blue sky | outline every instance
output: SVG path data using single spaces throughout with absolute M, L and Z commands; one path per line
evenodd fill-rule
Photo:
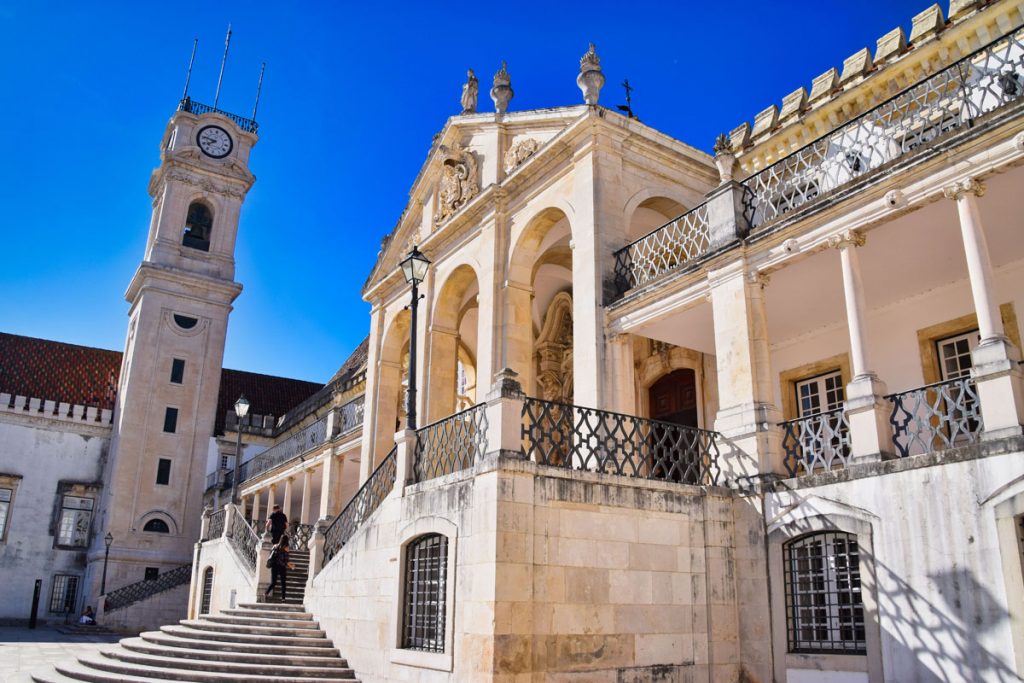
M 369 317 L 359 293 L 383 237 L 395 224 L 434 135 L 459 108 L 460 89 L 468 66 L 481 78 L 481 111 L 494 110 L 486 94 L 502 59 L 507 60 L 515 95 L 509 110 L 580 104 L 582 98 L 574 80 L 588 41 L 595 41 L 608 80 L 600 103 L 611 107 L 624 101 L 618 84 L 626 77 L 634 87 L 633 108 L 645 123 L 707 151 L 717 134 L 732 128 L 834 65 L 898 25 L 909 30 L 911 16 L 928 6 L 926 0 L 695 3 L 685 2 L 318 3 L 304 2 L 57 3 L 0 1 L 0 81 L 4 89 L 0 118 L 0 232 L 0 331 L 121 350 L 128 318 L 123 293 L 142 255 L 151 208 L 146 189 L 165 125 L 180 98 L 193 37 L 200 38 L 190 95 L 211 104 L 228 22 L 234 31 L 220 102 L 222 108 L 249 116 L 261 61 L 268 65 L 258 117 L 261 136 L 250 163 L 258 179 L 243 208 L 237 251 L 237 279 L 245 285 L 230 320 L 224 366 L 318 381 L 326 381 L 367 332 Z

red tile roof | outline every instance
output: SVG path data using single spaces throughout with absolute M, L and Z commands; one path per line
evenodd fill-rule
M 121 364 L 122 352 L 101 349 L 4 333 L 0 333 L 0 392 L 62 402 L 112 408 Z M 323 384 L 235 370 L 223 369 L 215 425 L 215 434 L 223 433 L 225 415 L 241 393 L 250 401 L 250 414 L 280 416 L 322 388 Z

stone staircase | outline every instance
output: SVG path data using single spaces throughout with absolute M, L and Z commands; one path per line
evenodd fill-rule
M 286 580 L 287 592 L 287 597 L 284 604 L 303 604 L 305 586 L 308 578 L 309 566 L 309 552 L 294 550 L 289 553 L 290 561 L 296 567 L 288 572 Z M 280 602 L 280 585 L 278 583 L 268 601 Z M 260 602 L 266 602 L 262 594 L 258 598 Z
M 242 603 L 236 608 L 163 627 L 159 631 L 145 632 L 138 637 L 124 639 L 97 655 L 58 665 L 52 673 L 32 675 L 35 683 L 69 683 L 76 680 L 97 683 L 137 683 L 168 680 L 197 683 L 335 683 L 340 680 L 355 682 L 354 673 L 310 613 L 305 612 L 302 604 L 309 554 L 294 552 L 291 557 L 297 568 L 289 573 L 287 602 Z

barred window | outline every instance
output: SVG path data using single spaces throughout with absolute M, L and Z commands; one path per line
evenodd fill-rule
M 405 592 L 402 648 L 434 652 L 444 652 L 445 642 L 445 612 L 447 560 L 447 537 L 437 534 L 428 534 L 408 545 L 405 572 Z
M 201 597 L 200 610 L 200 614 L 209 614 L 211 606 L 214 571 L 212 567 L 207 567 L 203 574 L 202 592 Z
M 77 598 L 77 592 L 79 580 L 79 576 L 60 574 L 56 574 L 53 579 L 49 609 L 50 613 L 63 613 L 65 614 L 74 612 Z
M 13 490 L 8 488 L 0 488 L 0 541 L 4 540 L 6 533 L 7 523 L 9 516 L 10 505 L 13 497 Z
M 92 498 L 66 495 L 62 499 L 62 503 L 59 520 L 56 544 L 60 546 L 79 547 L 83 548 L 87 546 L 94 502 Z
M 859 569 L 859 551 L 856 535 L 839 532 L 823 532 L 809 535 L 787 543 L 784 547 L 784 571 L 786 598 L 788 646 L 790 653 L 831 653 L 866 654 L 864 620 Z

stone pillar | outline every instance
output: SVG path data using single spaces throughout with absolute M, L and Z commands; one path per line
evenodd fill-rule
M 290 476 L 285 479 L 285 485 L 284 496 L 282 506 L 282 510 L 288 518 L 289 525 L 292 523 L 293 484 L 292 483 L 294 478 Z
M 272 514 L 274 506 L 276 502 L 276 492 L 277 484 L 270 484 L 268 492 L 268 501 L 267 506 L 266 517 L 269 519 L 270 514 Z
M 256 567 L 256 592 L 255 601 L 262 601 L 264 593 L 270 585 L 271 577 L 271 571 L 266 565 L 274 546 L 273 545 L 269 531 L 263 533 L 259 544 Z
M 380 355 L 384 321 L 384 309 L 375 306 L 371 313 L 371 322 L 369 334 L 366 379 L 366 386 L 364 394 L 364 418 L 361 438 L 359 483 L 365 482 L 373 469 L 374 454 L 378 443 L 379 420 L 380 368 Z
M 396 446 L 396 476 L 394 492 L 400 496 L 404 495 L 405 487 L 415 482 L 414 471 L 414 462 L 417 439 L 417 431 L 405 429 L 395 433 L 394 437 Z
M 253 494 L 252 519 L 255 526 L 260 518 L 260 512 L 261 492 L 258 488 Z
M 889 418 L 890 407 L 884 397 L 888 391 L 885 384 L 878 379 L 869 360 L 867 348 L 863 285 L 857 248 L 864 245 L 865 236 L 857 231 L 851 230 L 829 238 L 829 244 L 840 251 L 845 300 L 851 351 L 851 360 L 853 376 L 846 388 L 846 398 L 844 408 L 850 431 L 851 454 L 854 459 L 868 460 L 891 456 L 893 451 L 892 430 Z
M 634 357 L 634 337 L 629 334 L 615 334 L 608 337 L 608 375 L 610 379 L 609 392 L 610 390 L 609 405 L 612 410 L 629 415 L 638 415 L 637 405 L 636 372 Z
M 454 414 L 456 405 L 457 362 L 458 354 L 458 331 L 433 324 L 430 327 L 430 351 L 428 381 L 428 386 L 423 388 L 428 390 L 429 398 L 421 425 L 425 425 Z
M 979 180 L 969 178 L 943 189 L 944 196 L 956 201 L 969 276 L 981 341 L 972 354 L 972 376 L 976 383 L 980 404 L 984 431 L 982 439 L 995 439 L 1024 433 L 1024 387 L 1020 364 L 1020 353 L 1005 335 L 993 286 L 993 270 L 977 200 L 986 190 Z
M 200 534 L 200 540 L 207 540 L 207 536 L 209 532 L 210 517 L 212 514 L 213 508 L 207 504 L 202 510 Z
M 326 530 L 330 527 L 332 520 L 328 517 L 322 517 L 317 520 L 309 546 L 310 553 L 309 558 L 309 569 L 306 587 L 306 594 L 308 595 L 312 589 L 314 577 L 319 573 L 322 568 Z
M 236 513 L 236 509 L 234 505 L 230 503 L 228 503 L 223 506 L 225 512 L 224 525 L 222 537 L 227 538 L 231 536 L 231 532 L 234 516 Z
M 732 180 L 723 183 L 706 195 L 706 203 L 708 215 L 710 238 L 710 250 L 713 251 L 729 245 L 745 237 L 749 232 L 749 224 L 743 212 L 743 197 L 745 190 L 741 184 Z
M 506 280 L 503 288 L 505 304 L 501 342 L 501 367 L 510 369 L 517 373 L 522 386 L 528 391 L 533 385 L 534 372 L 533 349 L 533 319 L 532 314 L 533 288 L 528 284 Z M 483 386 L 484 376 L 478 374 L 478 386 Z
M 321 491 L 318 510 L 318 520 L 331 515 L 332 498 L 337 486 L 337 482 L 340 478 L 342 468 L 338 458 L 331 452 L 324 459 L 322 466 L 322 473 Z
M 708 274 L 712 302 L 720 408 L 714 426 L 725 438 L 720 445 L 720 464 L 724 479 L 733 482 L 784 472 L 779 423 L 781 418 L 778 408 L 774 406 L 763 287 L 768 283 L 764 274 L 748 273 L 745 259 L 740 258 Z
M 303 477 L 302 496 L 299 519 L 299 524 L 308 524 L 312 522 L 310 517 L 311 501 L 311 487 L 312 471 L 306 468 L 303 472 Z M 332 457 L 328 453 L 327 458 Z
M 574 159 L 574 186 L 576 190 L 573 199 L 574 214 L 571 219 L 572 280 L 573 284 L 573 404 L 605 410 L 609 407 L 604 374 L 600 369 L 605 367 L 604 272 L 606 268 L 613 268 L 614 260 L 600 227 L 602 221 L 609 225 L 611 220 L 602 210 L 594 191 L 598 180 L 596 152 L 592 150 L 587 154 Z M 621 220 L 621 212 L 614 219 Z
M 522 447 L 522 412 L 525 395 L 518 381 L 517 372 L 505 367 L 495 375 L 493 383 L 486 399 L 487 435 L 487 454 L 500 453 L 521 457 Z

